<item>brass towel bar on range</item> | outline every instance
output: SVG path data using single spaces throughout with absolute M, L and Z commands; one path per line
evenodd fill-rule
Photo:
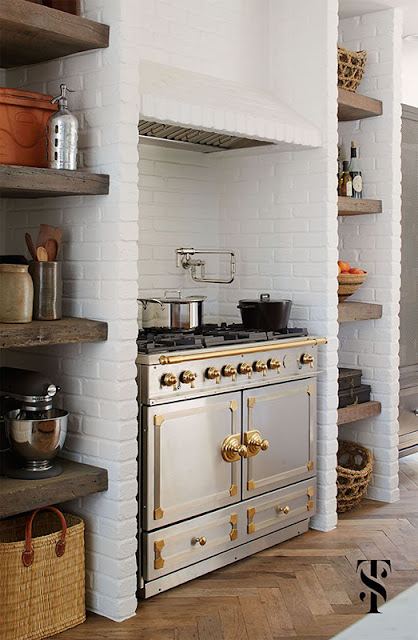
M 236 355 L 278 350 L 297 347 L 303 347 L 312 345 L 325 344 L 328 342 L 327 338 L 309 338 L 303 341 L 284 342 L 280 344 L 274 344 L 270 343 L 251 347 L 243 347 L 234 349 L 230 349 L 222 351 L 206 351 L 198 353 L 179 355 L 173 356 L 161 355 L 159 359 L 160 364 L 165 365 L 180 363 L 196 360 L 201 360 Z

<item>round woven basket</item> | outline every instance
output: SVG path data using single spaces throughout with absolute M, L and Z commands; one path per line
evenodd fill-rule
M 340 441 L 337 456 L 338 463 L 337 470 L 337 486 L 338 490 L 337 499 L 337 512 L 341 513 L 351 509 L 359 503 L 363 497 L 370 482 L 373 468 L 373 457 L 370 451 L 362 445 L 347 441 Z
M 342 302 L 355 293 L 368 276 L 367 272 L 362 274 L 358 274 L 342 273 L 338 275 L 338 294 L 339 302 Z
M 362 78 L 366 61 L 367 55 L 366 51 L 354 52 L 338 46 L 338 86 L 353 92 L 356 91 Z

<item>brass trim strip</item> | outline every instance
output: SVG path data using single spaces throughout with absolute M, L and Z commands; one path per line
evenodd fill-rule
M 160 364 L 165 365 L 173 364 L 191 361 L 209 359 L 213 358 L 253 353 L 281 350 L 289 348 L 304 347 L 312 345 L 327 344 L 328 342 L 327 338 L 309 338 L 305 340 L 297 342 L 288 342 L 281 344 L 277 344 L 273 345 L 272 343 L 254 346 L 255 347 L 246 347 L 230 349 L 222 351 L 206 352 L 206 351 L 190 354 L 185 353 L 185 354 L 174 356 L 161 355 L 159 359 Z

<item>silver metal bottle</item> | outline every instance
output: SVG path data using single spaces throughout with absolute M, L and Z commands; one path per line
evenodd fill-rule
M 67 109 L 68 102 L 66 92 L 71 90 L 64 84 L 60 85 L 61 95 L 56 97 L 50 102 L 54 104 L 58 102 L 59 110 L 50 116 L 47 123 L 47 160 L 49 168 L 77 170 L 78 119 Z

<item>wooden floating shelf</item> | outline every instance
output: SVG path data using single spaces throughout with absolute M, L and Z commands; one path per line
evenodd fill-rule
M 380 116 L 383 112 L 382 103 L 381 101 L 352 92 L 342 88 L 338 88 L 338 121 L 350 121 L 372 117 Z
M 109 176 L 105 174 L 95 174 L 79 171 L 49 169 L 45 168 L 27 167 L 11 165 L 0 165 L 0 196 L 18 198 L 34 198 L 85 195 L 105 195 L 109 193 Z
M 338 409 L 338 414 L 337 425 L 340 425 L 355 421 L 372 417 L 381 414 L 381 403 L 376 401 L 367 402 L 355 405 L 350 405 L 346 407 Z
M 338 305 L 338 322 L 349 322 L 374 319 L 378 319 L 382 317 L 382 305 L 373 303 L 353 302 L 340 302 Z
M 377 213 L 382 213 L 382 201 L 380 200 L 361 199 L 339 196 L 338 199 L 338 216 L 346 216 L 361 215 Z
M 63 469 L 62 475 L 52 478 L 44 479 L 24 480 L 4 477 L 0 478 L 0 518 L 18 514 L 41 507 L 59 503 L 107 490 L 108 486 L 107 470 L 101 468 L 83 464 L 60 458 L 59 462 Z
M 107 323 L 81 318 L 62 318 L 61 320 L 51 321 L 35 321 L 25 324 L 16 324 L 4 323 L 0 324 L 0 348 L 30 347 L 57 344 L 86 343 L 105 341 L 107 340 L 108 328 Z
M 22 0 L 2 0 L 0 4 L 0 63 L 2 68 L 8 68 L 32 64 L 47 61 L 80 52 L 109 46 L 109 27 L 105 25 L 75 15 Z

